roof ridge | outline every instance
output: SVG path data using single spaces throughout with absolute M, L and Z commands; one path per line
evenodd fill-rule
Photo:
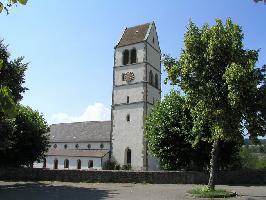
M 126 29 L 135 28 L 141 26 L 148 25 L 149 23 L 149 25 L 153 23 L 154 22 L 149 22 L 145 23 L 142 24 L 138 25 L 137 25 L 130 27 L 126 27 Z
M 65 122 L 53 124 L 50 125 L 57 125 L 64 124 L 68 124 L 83 123 L 92 123 L 90 122 L 96 123 L 107 122 L 111 122 L 111 120 L 106 120 L 102 121 L 86 121 L 72 122 Z

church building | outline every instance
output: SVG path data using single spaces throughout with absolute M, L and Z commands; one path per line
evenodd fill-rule
M 159 163 L 157 159 L 148 155 L 147 144 L 144 133 L 145 116 L 150 112 L 155 102 L 161 98 L 161 63 L 160 65 L 161 53 L 155 24 L 154 22 L 132 27 L 125 29 L 120 39 L 115 47 L 113 73 L 113 83 L 111 117 L 111 121 L 63 123 L 51 125 L 50 136 L 51 145 L 44 163 L 36 163 L 34 167 L 43 167 L 53 169 L 102 169 L 106 161 L 110 160 L 117 163 L 121 166 L 126 165 L 130 166 L 133 170 L 159 170 Z

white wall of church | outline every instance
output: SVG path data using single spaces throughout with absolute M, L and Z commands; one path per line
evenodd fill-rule
M 148 90 L 147 97 L 147 101 L 152 104 L 154 104 L 159 98 L 160 100 L 160 90 L 159 90 L 153 86 L 152 86 L 148 84 L 147 87 L 147 92 Z
M 74 143 L 64 142 L 54 142 L 54 143 L 50 143 L 51 146 L 50 147 L 51 149 L 65 149 L 65 145 L 67 145 L 67 149 L 77 149 L 76 147 L 77 143 L 79 147 L 78 149 L 89 149 L 88 146 L 89 145 L 90 145 L 90 149 L 108 149 L 109 151 L 110 147 L 110 142 L 85 142 L 87 143 L 81 142 Z M 56 145 L 58 147 L 54 148 L 54 147 L 55 143 Z M 101 148 L 101 144 L 103 144 L 103 148 Z
M 120 67 L 116 68 L 115 73 L 115 85 L 123 85 L 128 84 L 127 82 L 122 80 L 122 75 L 123 73 L 132 72 L 134 73 L 135 79 L 130 82 L 130 84 L 131 84 L 143 81 L 145 74 L 145 72 L 144 63 L 139 63 L 141 64 L 136 64 L 135 63 L 134 68 L 127 66 Z
M 147 45 L 147 62 L 153 66 L 155 68 L 160 71 L 160 53 L 153 48 L 149 45 Z
M 54 169 L 54 160 L 57 159 L 58 161 L 58 169 L 65 169 L 64 167 L 64 163 L 65 159 L 68 159 L 69 161 L 69 168 L 67 169 L 77 169 L 77 161 L 80 160 L 81 160 L 81 169 L 89 169 L 88 167 L 88 163 L 91 159 L 93 162 L 93 169 L 102 169 L 101 164 L 101 158 L 87 157 L 74 157 L 56 156 L 48 156 L 46 160 L 46 168 L 53 169 Z
M 113 121 L 114 119 L 113 136 L 113 150 L 114 160 L 121 164 L 126 164 L 126 160 L 125 151 L 127 148 L 131 148 L 131 157 L 132 169 L 140 170 L 143 166 L 143 111 L 144 111 L 143 107 L 143 103 L 141 104 L 133 104 L 125 106 L 120 106 L 113 111 L 114 116 Z M 130 122 L 127 122 L 126 118 L 127 114 L 130 114 Z
M 115 98 L 114 100 L 114 104 L 120 104 L 127 103 L 127 96 L 129 96 L 129 103 L 138 102 L 142 101 L 143 99 L 143 95 L 144 91 L 143 84 L 138 84 L 134 85 L 128 85 L 121 87 L 119 87 L 115 88 L 114 93 Z
M 58 161 L 58 169 L 62 169 L 66 170 L 71 169 L 78 169 L 78 167 L 77 163 L 79 159 L 81 162 L 81 170 L 91 170 L 89 169 L 101 170 L 102 168 L 102 167 L 109 158 L 109 154 L 106 154 L 103 158 L 93 157 L 75 157 L 57 156 L 48 156 L 46 159 L 46 168 L 50 169 L 54 169 L 54 160 L 57 159 Z M 39 163 L 34 163 L 34 168 L 43 168 L 43 162 Z M 64 163 L 66 159 L 69 160 L 69 166 L 68 168 L 64 168 Z M 93 161 L 93 168 L 89 168 L 89 162 L 92 161 Z
M 115 66 L 121 66 L 122 64 L 122 59 L 123 51 L 127 49 L 130 50 L 134 48 L 136 49 L 137 53 L 137 63 L 141 63 L 141 62 L 145 61 L 145 44 L 143 43 L 136 43 L 138 44 L 134 44 L 122 47 L 117 48 L 115 52 Z
M 153 46 L 156 50 L 160 52 L 159 42 L 157 34 L 155 28 L 155 26 L 152 26 L 150 33 L 147 39 L 147 42 Z M 154 43 L 153 41 L 154 38 Z

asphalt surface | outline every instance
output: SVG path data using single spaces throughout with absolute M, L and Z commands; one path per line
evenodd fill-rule
M 151 200 L 185 200 L 198 199 L 187 195 L 185 191 L 197 187 L 201 187 L 198 185 L 168 184 L 124 184 L 102 183 L 79 183 L 57 182 L 6 182 L 0 181 L 0 200 L 103 200 L 107 199 L 118 200 L 140 200 L 144 199 Z M 236 192 L 240 195 L 229 200 L 266 200 L 266 186 L 226 186 L 228 185 L 220 186 L 220 185 L 216 187 Z

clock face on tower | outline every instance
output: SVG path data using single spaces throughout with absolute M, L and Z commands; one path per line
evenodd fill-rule
M 132 81 L 133 79 L 134 81 L 135 76 L 134 78 L 134 73 L 132 72 L 128 72 L 126 73 L 125 74 L 125 80 L 128 82 Z

